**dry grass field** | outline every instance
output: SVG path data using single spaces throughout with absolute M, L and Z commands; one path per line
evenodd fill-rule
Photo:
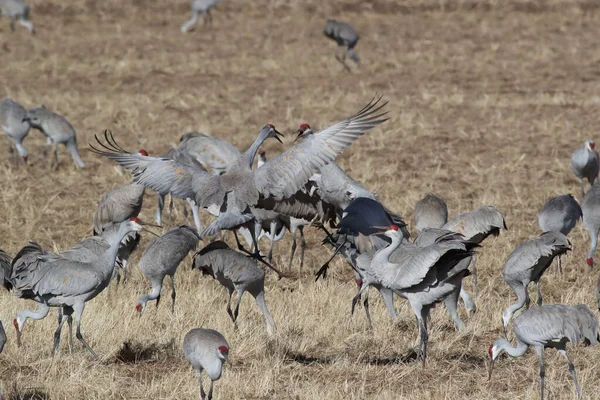
M 518 243 L 539 233 L 536 215 L 547 198 L 569 192 L 581 199 L 578 183 L 570 169 L 570 152 L 595 136 L 600 120 L 600 10 L 596 1 L 522 0 L 408 0 L 343 1 L 227 0 L 214 11 L 214 26 L 184 35 L 178 29 L 189 18 L 188 1 L 31 0 L 35 37 L 21 27 L 11 34 L 7 18 L 0 19 L 0 98 L 8 95 L 28 107 L 41 103 L 67 117 L 76 129 L 81 150 L 107 128 L 125 148 L 159 154 L 176 145 L 183 131 L 197 130 L 227 139 L 244 150 L 266 122 L 288 134 L 283 146 L 273 140 L 265 146 L 271 157 L 292 144 L 291 132 L 304 122 L 321 128 L 351 115 L 379 92 L 388 102 L 390 120 L 358 140 L 338 161 L 349 174 L 380 195 L 384 203 L 411 222 L 414 203 L 430 191 L 447 200 L 451 216 L 489 203 L 505 214 L 509 230 L 486 242 L 478 257 L 479 282 L 478 311 L 470 320 L 460 309 L 468 330 L 459 334 L 442 306 L 433 311 L 428 363 L 424 369 L 412 359 L 418 330 L 407 302 L 396 300 L 401 322 L 394 326 L 376 292 L 371 297 L 374 331 L 368 331 L 362 308 L 350 319 L 350 301 L 356 290 L 351 270 L 338 258 L 325 281 L 314 282 L 314 273 L 331 253 L 319 245 L 322 234 L 309 228 L 305 269 L 299 272 L 297 263 L 291 279 L 267 278 L 267 300 L 280 332 L 268 338 L 263 319 L 249 295 L 242 303 L 239 327 L 236 331 L 225 311 L 226 293 L 216 282 L 190 270 L 190 258 L 182 264 L 177 276 L 178 302 L 175 314 L 171 314 L 168 294 L 157 310 L 152 303 L 140 318 L 135 313 L 137 298 L 150 289 L 135 265 L 142 252 L 133 255 L 132 279 L 124 286 L 113 285 L 86 306 L 81 331 L 103 360 L 98 364 L 76 341 L 74 354 L 69 356 L 66 333 L 54 363 L 49 358 L 57 315 L 25 325 L 22 348 L 17 348 L 11 322 L 18 310 L 35 306 L 0 290 L 0 315 L 10 339 L 0 359 L 0 390 L 11 399 L 197 399 L 198 383 L 180 348 L 184 334 L 193 327 L 211 327 L 223 332 L 231 344 L 230 361 L 216 387 L 216 399 L 538 399 L 538 366 L 534 352 L 515 360 L 504 357 L 497 362 L 492 383 L 487 381 L 487 348 L 501 334 L 501 312 L 516 298 L 499 275 L 507 256 Z M 31 238 L 52 251 L 65 250 L 90 234 L 94 208 L 104 193 L 129 181 L 129 175 L 112 163 L 82 150 L 87 169 L 77 170 L 65 150 L 61 150 L 59 170 L 41 170 L 42 135 L 32 130 L 25 144 L 31 154 L 29 167 L 13 168 L 4 149 L 0 161 L 0 247 L 13 255 Z M 565 277 L 549 272 L 542 282 L 545 302 L 595 305 L 593 290 L 597 273 L 590 273 L 584 262 L 589 240 L 581 224 L 570 235 L 575 250 L 565 258 Z M 357 48 L 364 64 L 347 74 L 334 57 L 335 44 L 321 35 L 328 16 L 350 21 L 362 36 Z M 600 348 L 570 348 L 585 398 L 600 397 Z M 547 395 L 554 400 L 576 397 L 565 361 L 554 351 L 546 350 Z M 290 240 L 276 244 L 275 264 L 286 269 Z M 148 192 L 141 219 L 153 220 L 155 194 Z

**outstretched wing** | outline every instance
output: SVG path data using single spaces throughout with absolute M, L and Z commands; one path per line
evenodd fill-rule
M 382 118 L 387 112 L 380 112 L 387 102 L 380 105 L 381 97 L 373 100 L 359 112 L 345 120 L 337 123 L 309 137 L 288 149 L 278 156 L 268 161 L 260 168 L 253 171 L 255 186 L 265 198 L 271 196 L 278 200 L 289 197 L 301 189 L 313 174 L 321 167 L 332 161 L 345 149 L 368 130 L 384 122 L 388 118 Z
M 116 162 L 126 169 L 132 171 L 134 182 L 156 191 L 161 194 L 169 194 L 182 199 L 194 199 L 199 207 L 207 207 L 213 204 L 222 204 L 224 193 L 221 188 L 219 177 L 210 174 L 199 168 L 170 159 L 153 157 L 130 153 L 121 148 L 116 142 L 110 132 L 105 131 L 105 144 L 96 136 L 97 143 L 104 149 L 97 148 L 90 144 L 90 151 L 108 158 Z

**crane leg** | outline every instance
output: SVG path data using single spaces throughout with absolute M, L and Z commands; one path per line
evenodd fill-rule
M 583 178 L 580 178 L 581 187 L 582 193 L 582 199 L 585 195 L 585 190 Z
M 568 356 L 565 349 L 564 348 L 562 349 L 558 349 L 558 352 L 563 355 L 563 356 L 566 360 L 568 364 L 568 368 L 574 382 L 576 389 L 578 399 L 580 400 L 582 399 L 582 395 L 580 386 L 579 386 L 574 366 L 568 357 Z
M 536 283 L 537 299 L 537 305 L 540 306 L 541 306 L 543 301 L 540 284 L 540 280 L 534 283 Z
M 300 226 L 299 229 L 301 238 L 300 257 L 300 270 L 302 270 L 303 266 L 304 258 L 304 254 L 306 246 L 306 243 L 303 231 L 304 226 Z
M 42 151 L 42 169 L 45 169 L 46 167 L 48 152 L 52 144 L 52 141 L 48 138 L 45 146 Z
M 540 399 L 543 400 L 544 398 L 544 388 L 545 372 L 545 368 L 543 360 L 543 347 L 535 347 L 536 353 L 537 351 L 539 365 L 540 369 L 539 375 L 540 377 Z
M 557 263 L 558 265 L 558 269 L 561 275 L 563 275 L 562 259 L 562 255 L 560 255 L 559 254 Z
M 172 216 L 174 208 L 174 200 L 172 195 L 170 195 L 169 206 L 168 212 L 168 216 L 167 229 L 170 229 L 172 220 Z
M 264 289 L 262 291 L 255 295 L 252 293 L 255 298 L 255 302 L 264 316 L 266 321 L 267 330 L 270 335 L 277 331 L 277 329 L 274 320 L 267 307 L 264 295 Z
M 67 321 L 69 328 L 69 351 L 71 355 L 73 352 L 74 347 L 73 342 L 73 323 L 72 310 L 71 313 L 69 313 L 67 317 Z
M 373 329 L 371 317 L 369 307 L 369 293 L 368 289 L 365 293 L 363 304 L 365 311 L 367 319 L 368 325 L 368 329 L 371 330 Z
M 229 288 L 228 289 L 228 295 L 227 310 L 228 315 L 231 317 L 232 321 L 235 325 L 235 320 L 231 307 L 231 303 L 234 290 Z
M 274 239 L 277 226 L 276 220 L 272 220 L 270 224 L 270 233 L 271 231 L 270 238 L 270 247 L 268 256 L 267 261 L 272 262 L 273 251 L 274 243 Z
M 60 322 L 54 334 L 54 341 L 51 355 L 53 360 L 57 348 L 58 348 L 60 340 L 60 336 L 64 322 L 66 322 L 68 318 L 66 315 L 62 315 L 61 321 Z
M 425 367 L 427 350 L 428 334 L 427 329 L 427 325 L 426 321 L 428 316 L 428 312 L 422 309 L 420 316 L 417 317 L 418 321 L 420 336 L 420 341 L 418 355 L 421 358 L 423 367 Z
M 203 232 L 202 231 L 202 226 L 199 215 L 199 207 L 191 200 L 189 199 L 187 200 L 191 207 L 195 225 L 198 232 L 199 233 Z
M 76 337 L 84 346 L 97 361 L 99 358 L 95 352 L 91 348 L 87 342 L 86 342 L 81 333 L 81 320 L 82 314 L 84 310 L 85 304 L 83 303 L 77 303 L 73 305 L 73 310 L 75 311 L 75 315 L 77 320 Z
M 288 264 L 288 268 L 291 268 L 293 261 L 293 260 L 297 245 L 296 240 L 296 236 L 297 228 L 295 227 L 291 227 L 290 232 L 292 237 L 292 241 L 291 252 L 289 262 Z
M 234 312 L 233 317 L 234 315 L 234 322 L 236 322 L 238 317 L 239 309 L 242 297 L 243 297 L 244 291 L 242 290 L 238 290 L 238 294 L 237 303 Z
M 174 275 L 170 275 L 172 288 L 171 296 L 172 300 L 172 307 L 171 309 L 173 314 L 175 313 L 175 309 L 176 293 L 174 277 Z
M 360 300 L 362 292 L 366 290 L 368 286 L 363 282 L 357 293 L 354 297 L 352 301 L 351 311 L 351 315 L 353 315 L 355 307 L 358 301 Z
M 155 214 L 155 221 L 157 225 L 162 225 L 162 212 L 164 208 L 164 206 L 165 196 L 158 193 L 157 194 L 157 208 Z
M 199 381 L 200 391 L 200 396 L 201 400 L 205 400 L 206 398 L 206 394 L 204 391 L 202 383 L 202 378 L 201 371 L 199 368 L 197 371 Z

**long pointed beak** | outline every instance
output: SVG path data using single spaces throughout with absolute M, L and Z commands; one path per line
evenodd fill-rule
M 299 140 L 299 139 L 303 137 L 303 133 L 305 133 L 300 129 L 299 129 L 293 133 L 297 135 L 294 141 L 295 142 Z
M 492 376 L 493 369 L 494 363 L 494 359 L 491 359 L 489 369 L 488 381 L 490 381 Z
M 278 131 L 276 129 L 274 130 L 276 134 L 275 139 L 279 141 L 281 143 L 282 143 L 282 139 L 281 141 L 280 136 L 283 137 L 283 134 L 282 134 Z
M 142 226 L 142 230 L 151 234 L 157 237 L 160 237 L 160 235 L 154 232 L 149 229 L 148 229 L 144 226 Z M 158 226 L 156 225 L 150 225 L 153 226 Z

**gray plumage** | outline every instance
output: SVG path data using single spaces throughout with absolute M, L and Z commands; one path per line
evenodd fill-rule
M 586 262 L 591 269 L 594 265 L 594 257 L 598 241 L 598 235 L 600 231 L 600 183 L 595 183 L 583 198 L 581 205 L 583 216 L 583 225 L 588 232 L 590 237 L 590 247 L 587 255 Z
M 1 354 L 7 341 L 7 339 L 6 334 L 2 323 L 0 320 L 0 352 Z M 0 397 L 1 399 L 1 395 L 0 393 Z
M 464 241 L 451 234 L 442 236 L 434 243 L 425 247 L 419 247 L 413 244 L 404 243 L 403 236 L 396 225 L 384 233 L 392 240 L 390 245 L 378 251 L 371 257 L 366 254 L 361 254 L 356 261 L 370 267 L 372 275 L 383 285 L 408 300 L 416 316 L 419 327 L 420 339 L 419 353 L 424 364 L 426 359 L 428 338 L 427 321 L 431 308 L 451 295 L 456 296 L 455 303 L 459 293 L 462 279 L 468 274 L 469 259 L 476 244 Z
M 96 236 L 85 239 L 70 249 L 58 254 L 46 254 L 35 242 L 22 249 L 13 260 L 13 270 L 11 278 L 17 297 L 33 300 L 38 303 L 38 314 L 43 318 L 48 313 L 49 307 L 62 307 L 63 315 L 54 336 L 53 356 L 59 344 L 61 328 L 66 320 L 71 326 L 72 314 L 75 313 L 77 324 L 76 337 L 97 360 L 96 354 L 82 337 L 80 329 L 82 313 L 86 302 L 93 299 L 107 287 L 113 274 L 116 257 L 122 238 L 130 232 L 141 230 L 141 225 L 131 219 L 121 223 L 118 229 L 105 230 L 100 237 Z M 18 343 L 23 326 L 32 313 L 28 309 L 18 313 L 15 321 Z
M 141 296 L 136 307 L 137 312 L 142 312 L 145 308 L 148 300 L 156 300 L 158 306 L 160 299 L 163 281 L 166 275 L 170 275 L 172 287 L 172 312 L 174 312 L 176 293 L 175 289 L 174 276 L 179 265 L 183 261 L 190 251 L 195 250 L 198 245 L 200 238 L 197 232 L 189 226 L 183 225 L 157 238 L 151 242 L 145 250 L 139 262 L 139 267 L 144 276 L 150 283 L 152 287 L 152 293 Z
M 360 58 L 354 49 L 360 37 L 354 28 L 350 24 L 333 20 L 327 20 L 323 32 L 325 36 L 337 42 L 338 46 L 343 47 L 344 51 L 343 57 L 340 59 L 336 53 L 336 58 L 345 65 L 344 63 L 346 56 L 353 60 L 358 67 L 360 64 Z
M 230 248 L 223 241 L 215 241 L 205 247 L 194 256 L 193 268 L 197 268 L 205 275 L 210 275 L 228 290 L 227 311 L 235 325 L 237 319 L 240 305 L 243 294 L 247 291 L 254 297 L 257 305 L 264 316 L 269 334 L 276 331 L 276 325 L 269 311 L 265 300 L 264 283 L 265 272 L 257 265 L 256 261 Z M 237 303 L 234 311 L 231 310 L 231 302 L 234 290 L 238 293 Z
M 544 232 L 553 231 L 560 232 L 566 236 L 575 226 L 578 220 L 582 218 L 583 214 L 580 206 L 570 193 L 554 197 L 546 202 L 541 210 L 538 214 L 538 223 L 543 233 Z
M 10 26 L 12 31 L 15 31 L 15 22 L 17 22 L 21 25 L 28 29 L 31 33 L 35 33 L 35 29 L 33 25 L 29 20 L 29 16 L 30 12 L 29 6 L 22 0 L 0 0 L 0 15 L 6 16 L 10 18 Z
M 17 151 L 19 156 L 27 163 L 28 153 L 23 144 L 24 139 L 28 135 L 30 128 L 30 124 L 25 120 L 28 111 L 20 104 L 9 98 L 5 98 L 0 104 L 0 127 L 5 133 L 9 140 L 9 150 L 12 155 L 14 153 L 13 144 Z M 15 157 L 13 161 L 16 163 L 19 157 Z
M 465 240 L 479 244 L 491 235 L 498 236 L 501 230 L 507 228 L 503 215 L 497 209 L 492 206 L 488 206 L 484 205 L 475 210 L 457 215 L 451 219 L 441 227 L 444 229 L 462 234 Z M 478 278 L 475 257 L 473 257 L 471 263 L 471 270 L 473 277 L 474 283 L 475 297 L 478 293 Z
M 85 167 L 84 163 L 81 159 L 78 151 L 76 133 L 72 125 L 63 117 L 54 112 L 49 110 L 42 105 L 29 110 L 27 114 L 26 119 L 31 126 L 41 131 L 47 138 L 47 144 L 43 151 L 44 160 L 43 165 L 45 166 L 48 150 L 54 144 L 54 159 L 57 167 L 58 165 L 58 145 L 61 144 L 65 145 L 77 166 L 81 168 Z
M 414 213 L 414 221 L 416 230 L 420 233 L 427 228 L 440 228 L 447 222 L 448 216 L 448 211 L 446 203 L 444 201 L 433 194 L 429 194 L 417 202 Z
M 204 14 L 203 15 L 204 25 L 208 24 L 212 25 L 212 16 L 210 10 L 217 4 L 223 0 L 191 0 L 191 6 L 192 18 L 188 21 L 182 25 L 181 30 L 184 33 L 190 30 L 198 21 L 200 13 Z
M 210 169 L 213 174 L 220 175 L 226 172 L 230 165 L 240 158 L 242 154 L 237 148 L 226 140 L 204 134 L 197 132 L 189 132 L 182 135 L 178 149 L 194 158 L 197 162 Z
M 544 400 L 544 387 L 545 369 L 543 361 L 543 350 L 548 347 L 556 348 L 566 360 L 576 388 L 578 399 L 582 398 L 581 390 L 577 380 L 575 369 L 566 352 L 566 342 L 576 344 L 582 342 L 595 346 L 598 342 L 599 329 L 597 319 L 587 305 L 566 306 L 557 304 L 536 307 L 522 313 L 514 322 L 514 330 L 518 345 L 514 348 L 505 338 L 498 339 L 491 344 L 488 351 L 490 358 L 489 380 L 491 378 L 495 361 L 503 351 L 514 357 L 519 357 L 525 354 L 529 346 L 533 347 L 537 353 L 540 370 L 540 398 Z
M 571 249 L 571 244 L 564 234 L 557 232 L 551 232 L 542 233 L 539 237 L 527 240 L 510 253 L 504 266 L 503 271 L 503 278 L 516 294 L 518 299 L 516 303 L 511 305 L 502 314 L 504 330 L 508 326 L 513 314 L 524 306 L 528 309 L 530 301 L 528 291 L 528 286 L 530 282 L 535 282 L 538 296 L 537 302 L 538 306 L 542 304 L 542 296 L 540 286 L 540 279 L 555 257 L 565 253 Z
M 172 159 L 186 165 L 205 170 L 202 164 L 193 156 L 187 152 L 187 147 L 171 148 L 162 158 Z M 192 198 L 185 199 L 190 206 L 192 212 L 195 225 L 198 232 L 202 232 L 202 225 L 199 216 L 199 209 Z M 162 225 L 162 214 L 166 193 L 157 193 L 158 201 L 158 206 L 155 215 L 155 220 L 157 224 Z M 167 229 L 170 229 L 171 225 L 171 219 L 173 207 L 173 197 L 171 196 L 169 207 Z M 187 209 L 184 203 L 183 209 L 187 224 Z
M 250 206 L 260 206 L 260 199 L 271 198 L 271 201 L 279 201 L 296 193 L 303 187 L 315 171 L 330 162 L 345 149 L 368 130 L 385 121 L 384 115 L 381 111 L 386 104 L 379 104 L 380 98 L 371 102 L 356 114 L 313 135 L 288 149 L 278 156 L 268 161 L 263 167 L 252 170 L 253 160 L 259 148 L 266 139 L 280 135 L 272 125 L 267 125 L 261 129 L 257 139 L 243 155 L 235 161 L 223 175 L 215 176 L 172 160 L 141 156 L 129 153 L 118 147 L 114 141 L 103 146 L 110 151 L 94 149 L 97 153 L 114 160 L 127 169 L 133 171 L 135 182 L 158 191 L 169 191 L 176 197 L 183 198 L 194 197 L 196 202 L 200 207 L 207 208 L 215 205 L 221 207 L 221 215 L 203 232 L 202 236 L 213 235 L 224 229 L 233 229 L 250 222 L 254 218 L 249 211 Z M 255 241 L 255 250 L 259 249 Z
M 0 249 L 0 286 L 3 286 L 5 289 L 10 290 L 12 289 L 12 284 L 10 280 L 12 272 L 12 258 L 4 251 Z
M 587 179 L 591 186 L 593 185 L 597 177 L 600 170 L 600 162 L 598 153 L 595 150 L 595 144 L 593 140 L 587 139 L 583 148 L 576 149 L 573 153 L 571 159 L 572 170 L 580 181 L 583 197 L 585 194 L 584 181 L 582 180 Z
M 223 364 L 227 361 L 229 354 L 229 345 L 223 335 L 216 330 L 196 328 L 188 332 L 184 337 L 183 346 L 184 356 L 190 363 L 198 375 L 200 387 L 200 395 L 201 399 L 211 400 L 213 395 L 213 382 L 221 378 Z M 202 384 L 201 372 L 205 370 L 211 381 L 208 396 L 205 394 Z
M 104 195 L 98 204 L 93 222 L 93 231 L 94 235 L 100 235 L 107 227 L 119 224 L 124 221 L 138 216 L 141 210 L 143 204 L 144 186 L 133 183 L 112 190 Z M 131 255 L 137 248 L 141 239 L 139 232 L 132 232 L 125 236 L 120 247 L 117 258 L 117 266 L 122 268 L 124 282 L 127 278 L 127 267 L 128 261 Z M 120 280 L 120 276 L 119 269 L 115 269 L 117 279 Z

